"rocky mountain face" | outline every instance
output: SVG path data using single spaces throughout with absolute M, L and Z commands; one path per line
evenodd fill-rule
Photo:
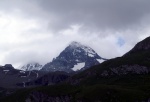
M 10 88 L 19 88 L 40 86 L 51 85 L 57 84 L 65 80 L 71 76 L 67 73 L 63 72 L 54 72 L 48 73 L 44 71 L 31 70 L 27 71 L 15 69 L 11 64 L 7 64 L 4 66 L 0 66 L 0 87 L 7 88 L 5 89 Z
M 86 69 L 94 65 L 96 65 L 105 60 L 106 59 L 101 58 L 92 48 L 85 46 L 77 42 L 72 42 L 69 46 L 65 48 L 66 49 L 62 51 L 59 56 L 52 60 L 54 61 L 50 62 L 43 66 L 42 71 L 51 71 L 49 72 L 62 71 L 69 72 L 76 71 L 81 69 L 82 70 Z
M 10 64 L 6 64 L 5 66 L 1 66 L 0 69 L 0 87 L 9 88 L 13 88 L 20 87 L 16 84 L 19 83 L 24 83 L 28 81 L 34 80 L 40 77 L 45 74 L 44 72 L 34 71 L 25 71 L 16 69 Z
M 38 70 L 42 69 L 42 65 L 38 64 L 40 63 L 32 62 L 34 63 L 29 63 L 21 67 L 21 70 L 27 71 Z
M 28 87 L 35 86 L 43 86 L 54 85 L 62 82 L 69 78 L 71 75 L 67 73 L 63 72 L 50 72 L 36 79 L 25 83 L 26 87 L 27 87 L 30 86 Z M 22 84 L 23 86 L 23 83 Z

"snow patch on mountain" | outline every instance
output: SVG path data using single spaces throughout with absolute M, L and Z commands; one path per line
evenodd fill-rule
M 102 63 L 107 60 L 100 59 L 96 59 L 99 63 Z
M 73 65 L 75 66 L 71 69 L 74 71 L 80 70 L 81 69 L 85 66 L 85 62 L 81 63 L 76 64 L 78 65 Z
M 94 55 L 90 53 L 87 55 L 90 57 L 94 57 Z

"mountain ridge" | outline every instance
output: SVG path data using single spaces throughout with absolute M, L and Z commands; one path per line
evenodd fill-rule
M 145 51 L 150 51 L 150 37 L 148 37 L 139 42 L 128 52 L 123 56 L 131 54 L 138 52 L 144 51 L 147 50 Z

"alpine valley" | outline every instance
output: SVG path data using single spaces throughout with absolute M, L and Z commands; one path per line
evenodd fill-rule
M 38 63 L 32 63 L 25 65 L 21 68 L 23 70 L 18 70 L 14 68 L 11 64 L 6 64 L 5 66 L 1 66 L 0 71 L 0 102 L 150 102 L 150 37 L 149 37 L 138 43 L 128 52 L 123 56 L 108 60 L 100 56 L 91 48 L 83 45 L 77 42 L 73 42 L 68 46 L 60 53 L 58 57 L 54 58 L 51 62 L 49 62 L 43 66 Z

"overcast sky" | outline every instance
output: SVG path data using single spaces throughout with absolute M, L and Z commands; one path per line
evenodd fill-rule
M 108 58 L 113 58 L 119 56 L 121 56 L 127 52 L 138 42 L 146 37 L 150 36 L 150 0 L 0 0 L 0 66 L 10 62 L 13 66 L 18 67 L 29 62 L 38 62 L 44 64 L 51 61 L 54 57 L 58 56 L 61 51 L 72 41 L 77 41 L 89 46 L 95 50 L 101 57 Z

